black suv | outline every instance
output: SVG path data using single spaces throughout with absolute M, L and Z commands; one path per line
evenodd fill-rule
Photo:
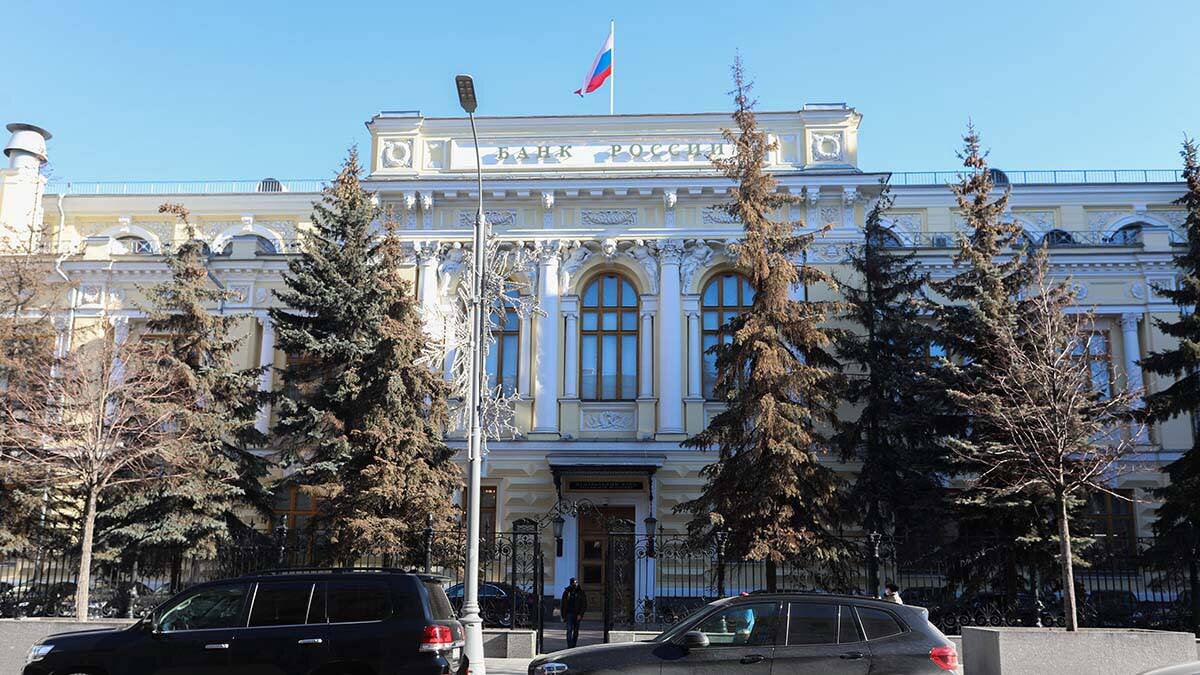
M 959 662 L 955 646 L 929 622 L 926 609 L 862 597 L 790 592 L 786 593 L 758 593 L 715 601 L 690 614 L 674 627 L 647 642 L 597 645 L 559 651 L 531 662 L 529 675 L 608 673 L 668 674 L 681 673 L 736 673 L 744 675 L 783 673 L 803 675 L 932 674 L 955 670 Z
M 142 621 L 126 629 L 76 632 L 48 636 L 32 648 L 23 675 L 153 675 L 171 673 L 195 675 L 281 675 L 403 672 L 442 675 L 468 671 L 462 653 L 464 632 L 454 615 L 440 578 L 394 570 L 293 570 L 266 573 L 198 585 L 168 600 Z

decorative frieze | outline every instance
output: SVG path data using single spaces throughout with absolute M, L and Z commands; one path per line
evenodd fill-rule
M 637 224 L 637 209 L 604 209 L 602 210 L 582 210 L 580 218 L 583 225 L 587 225 L 600 227 L 627 226 Z
M 516 225 L 518 221 L 518 215 L 516 210 L 485 210 L 485 216 L 487 223 L 494 227 L 511 227 Z M 475 223 L 477 212 L 476 210 L 459 210 L 459 225 L 463 227 L 473 227 Z
M 736 216 L 719 206 L 705 207 L 701 213 L 701 223 L 707 225 L 717 225 L 740 224 Z
M 681 283 L 685 293 L 691 288 L 691 284 L 697 273 L 708 266 L 715 254 L 714 249 L 704 240 L 690 240 L 685 247 L 685 253 L 680 265 Z

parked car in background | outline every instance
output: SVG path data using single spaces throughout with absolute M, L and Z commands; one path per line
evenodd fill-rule
M 650 674 L 717 673 L 764 675 L 774 672 L 801 675 L 867 675 L 873 673 L 912 675 L 943 673 L 957 669 L 959 659 L 954 645 L 929 622 L 926 609 L 863 597 L 810 593 L 758 593 L 711 602 L 650 641 L 597 645 L 564 650 L 534 660 L 529 667 L 529 675 L 608 673 Z
M 1088 594 L 1081 602 L 1081 610 L 1086 613 L 1089 618 L 1089 625 L 1100 627 L 1130 627 L 1142 622 L 1145 614 L 1140 610 L 1141 604 L 1136 594 L 1127 590 L 1095 590 Z
M 531 593 L 505 582 L 484 582 L 480 584 L 479 598 L 484 625 L 488 627 L 514 628 L 514 607 L 518 624 L 523 619 L 527 621 L 536 615 L 536 599 Z M 446 592 L 456 613 L 460 614 L 462 609 L 464 589 L 461 583 L 449 587 Z
M 0 618 L 47 617 L 66 617 L 75 615 L 75 594 L 76 586 L 74 582 L 64 581 L 51 582 L 31 581 L 14 585 L 0 595 Z
M 87 673 L 223 675 L 230 672 L 281 675 L 402 672 L 420 675 L 448 675 L 466 672 L 467 664 L 462 652 L 464 634 L 438 577 L 387 570 L 307 570 L 260 574 L 198 585 L 173 597 L 149 617 L 126 629 L 75 632 L 48 636 L 31 648 L 23 675 L 65 675 Z

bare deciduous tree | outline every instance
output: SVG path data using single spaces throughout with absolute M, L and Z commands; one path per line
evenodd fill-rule
M 1029 287 L 1027 310 L 1011 325 L 1001 326 L 995 335 L 997 360 L 969 390 L 949 390 L 949 396 L 975 419 L 994 431 L 985 440 L 949 439 L 950 450 L 981 471 L 973 480 L 975 487 L 1002 495 L 1042 491 L 1053 499 L 1056 506 L 1063 588 L 1063 602 L 1068 631 L 1078 629 L 1071 550 L 1070 503 L 1094 490 L 1120 497 L 1109 487 L 1122 459 L 1133 447 L 1124 428 L 1128 423 L 1133 394 L 1124 390 L 1110 393 L 1093 389 L 1091 368 L 1086 356 L 1094 317 L 1088 312 L 1071 311 L 1074 299 L 1064 285 L 1048 282 L 1043 262 Z
M 186 392 L 177 384 L 181 379 L 165 372 L 163 347 L 140 339 L 116 340 L 110 327 L 95 339 L 57 360 L 55 369 L 43 368 L 25 374 L 35 385 L 14 390 L 0 411 L 0 462 L 26 486 L 67 488 L 78 495 L 81 502 L 80 562 L 77 580 L 76 611 L 79 620 L 86 620 L 97 505 L 102 494 L 121 486 L 176 479 L 190 471 L 179 450 L 189 431 L 178 422 Z

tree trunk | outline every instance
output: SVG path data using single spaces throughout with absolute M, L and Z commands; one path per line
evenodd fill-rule
M 768 558 L 765 562 L 766 590 L 770 592 L 774 592 L 778 590 L 778 572 L 777 563 L 773 560 Z
M 1063 608 L 1067 631 L 1078 631 L 1078 625 L 1071 544 L 1066 495 L 1057 496 L 1059 511 L 1058 517 L 1059 522 L 1060 550 L 1063 587 Z
M 76 584 L 76 618 L 80 621 L 88 621 L 90 578 L 93 549 L 93 543 L 97 504 L 97 489 L 91 486 L 88 490 L 86 501 L 81 539 L 80 558 Z

